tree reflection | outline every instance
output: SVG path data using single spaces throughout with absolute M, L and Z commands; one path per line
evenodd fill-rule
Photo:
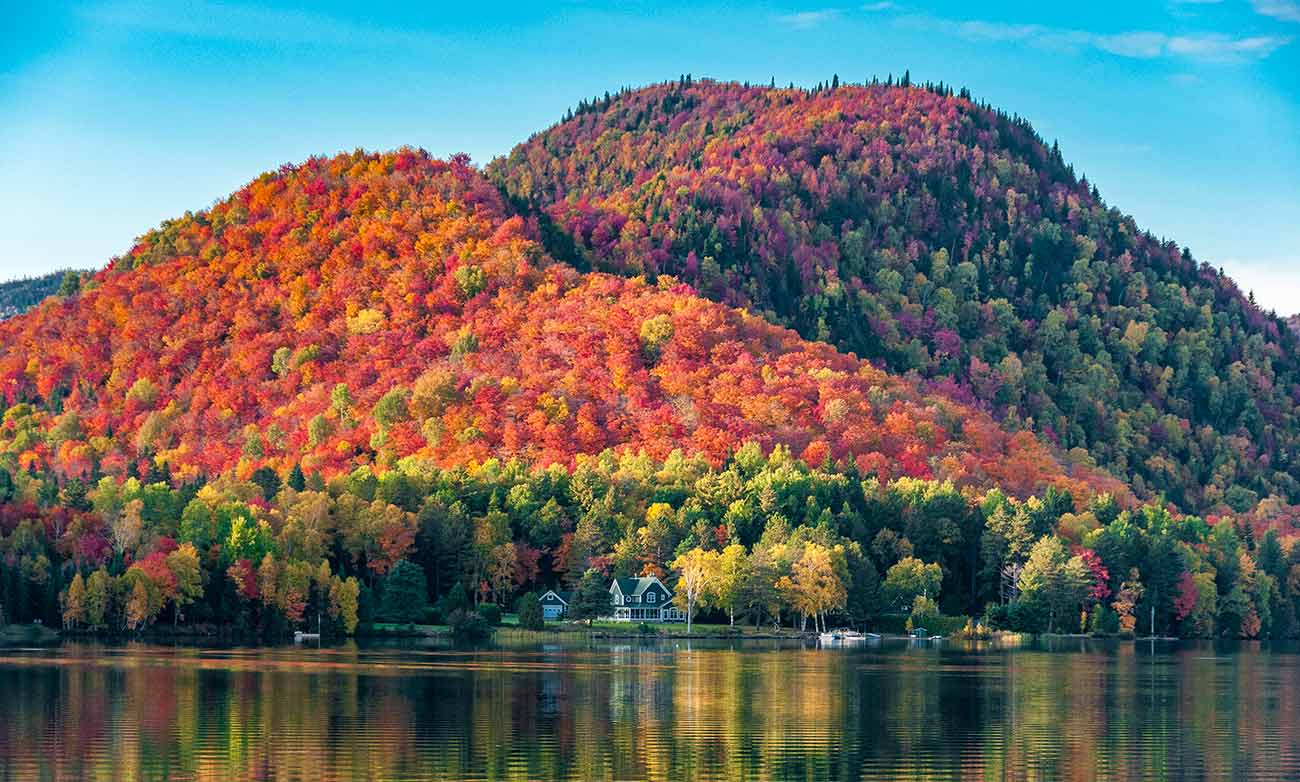
M 1009 779 L 1267 779 L 1300 772 L 1300 742 L 1295 729 L 1298 658 L 1254 649 L 1232 651 L 1203 646 L 1162 654 L 1120 645 L 1080 652 L 920 650 L 844 653 L 807 649 L 738 649 L 665 646 L 483 651 L 244 650 L 214 651 L 68 646 L 42 654 L 11 654 L 0 662 L 0 779 L 350 780 L 355 779 Z

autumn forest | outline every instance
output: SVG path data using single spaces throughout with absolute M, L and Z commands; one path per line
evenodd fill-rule
M 263 174 L 209 208 L 164 222 L 95 274 L 64 274 L 41 304 L 0 324 L 0 619 L 99 633 L 216 632 L 271 639 L 305 628 L 350 635 L 380 621 L 424 621 L 489 605 L 513 612 L 522 596 L 617 576 L 654 574 L 671 584 L 698 583 L 698 613 L 720 623 L 811 628 L 833 622 L 901 629 L 903 622 L 1040 632 L 1247 638 L 1300 636 L 1300 332 L 1180 246 L 1143 231 L 1024 122 L 940 84 L 830 82 L 809 90 L 682 78 L 585 100 L 558 122 L 483 167 L 410 149 L 319 157 Z

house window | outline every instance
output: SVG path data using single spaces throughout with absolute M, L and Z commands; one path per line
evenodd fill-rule
M 647 600 L 650 604 L 656 602 L 656 593 L 650 592 L 648 595 Z

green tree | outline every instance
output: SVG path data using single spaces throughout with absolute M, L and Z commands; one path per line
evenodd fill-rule
M 306 480 L 300 465 L 295 463 L 290 472 L 286 482 L 287 486 L 297 492 L 304 491 L 306 484 Z
M 520 599 L 518 609 L 518 618 L 519 626 L 524 629 L 538 631 L 543 630 L 545 626 L 544 614 L 538 597 L 535 592 L 528 591 Z
M 895 610 L 906 610 L 910 608 L 918 595 L 930 599 L 937 599 L 942 579 L 942 568 L 936 563 L 926 563 L 915 557 L 908 556 L 893 565 L 887 572 L 882 588 L 886 604 Z
M 338 416 L 340 420 L 346 423 L 352 422 L 352 410 L 354 403 L 353 398 L 348 387 L 345 383 L 340 383 L 335 386 L 331 392 L 331 406 Z
M 386 576 L 383 589 L 383 614 L 394 622 L 413 623 L 420 619 L 428 604 L 425 575 L 422 568 L 417 564 L 403 559 L 394 564 Z
M 86 592 L 84 604 L 84 623 L 90 630 L 101 630 L 106 629 L 114 590 L 113 578 L 103 567 L 93 572 L 86 582 Z
M 406 390 L 401 388 L 393 388 L 381 397 L 374 407 L 372 414 L 377 425 L 382 429 L 386 429 L 397 423 L 406 420 L 409 416 L 407 401 L 408 394 Z
M 274 498 L 279 491 L 281 486 L 281 482 L 279 477 L 273 469 L 268 466 L 263 466 L 254 471 L 249 479 L 253 483 L 258 486 L 264 498 L 269 501 Z
M 1076 611 L 1086 594 L 1090 581 L 1090 572 L 1080 556 L 1069 557 L 1064 545 L 1059 538 L 1052 535 L 1042 537 L 1033 547 L 1021 573 L 1018 584 L 1020 591 L 1019 601 L 1029 607 L 1044 609 L 1047 617 L 1046 628 L 1049 633 L 1054 631 L 1056 620 Z
M 358 614 L 360 585 L 356 578 L 350 577 L 345 580 L 335 576 L 331 578 L 329 597 L 329 615 L 341 623 L 346 634 L 351 635 L 355 632 L 358 622 Z
M 165 562 L 176 583 L 173 599 L 174 607 L 174 624 L 178 623 L 185 606 L 193 603 L 203 596 L 202 570 L 197 550 L 191 543 L 184 543 L 166 556 Z
M 744 546 L 733 543 L 725 548 L 720 554 L 716 562 L 716 572 L 711 584 L 712 599 L 716 604 L 727 611 L 730 625 L 734 627 L 737 608 L 741 607 L 744 586 L 750 578 L 750 563 Z
M 570 616 L 579 620 L 586 620 L 589 627 L 594 619 L 607 615 L 610 610 L 610 595 L 604 579 L 596 569 L 587 569 L 581 578 L 569 610 Z
M 466 611 L 469 607 L 469 598 L 466 590 L 461 582 L 456 582 L 443 600 L 443 610 L 444 616 L 448 616 L 455 611 Z

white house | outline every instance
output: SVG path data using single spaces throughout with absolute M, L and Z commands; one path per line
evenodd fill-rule
M 655 576 L 645 576 L 638 578 L 625 578 L 615 579 L 609 588 L 613 611 L 612 618 L 617 621 L 661 623 L 666 622 L 681 622 L 686 620 L 685 614 L 672 603 L 673 593 Z

